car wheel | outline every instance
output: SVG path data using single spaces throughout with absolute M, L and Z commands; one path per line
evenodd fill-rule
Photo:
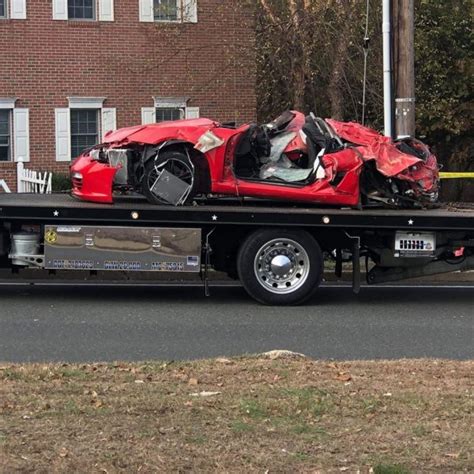
M 174 151 L 166 151 L 151 159 L 146 163 L 142 183 L 142 190 L 144 195 L 151 204 L 183 205 L 194 197 L 196 184 L 193 165 L 186 155 L 180 152 Z M 181 181 L 170 182 L 171 175 Z M 161 178 L 164 171 L 166 172 L 167 179 Z
M 294 305 L 302 303 L 312 296 L 320 284 L 323 273 L 323 259 L 320 247 L 316 240 L 308 233 L 304 231 L 269 229 L 267 230 L 259 230 L 249 235 L 240 248 L 237 258 L 237 268 L 239 277 L 246 291 L 255 299 L 263 304 L 274 305 Z

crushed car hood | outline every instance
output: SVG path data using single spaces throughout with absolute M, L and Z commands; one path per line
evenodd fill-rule
M 111 145 L 120 146 L 126 145 L 130 143 L 134 143 L 154 145 L 169 139 L 175 139 L 196 142 L 205 131 L 218 127 L 220 123 L 207 119 L 204 118 L 200 119 L 194 119 L 175 121 L 171 121 L 154 124 L 145 125 L 123 128 L 106 134 L 102 143 Z

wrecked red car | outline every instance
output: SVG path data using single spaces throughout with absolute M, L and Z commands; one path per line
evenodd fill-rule
M 263 125 L 247 124 L 238 128 L 206 119 L 180 120 L 120 129 L 106 135 L 104 142 L 84 152 L 71 166 L 72 194 L 77 198 L 88 201 L 112 203 L 114 193 L 141 193 L 154 204 L 184 205 L 199 195 L 249 197 L 358 207 L 375 203 L 400 207 L 421 206 L 437 201 L 439 180 L 437 160 L 425 144 L 413 138 L 395 141 L 357 123 L 345 123 L 288 110 L 272 122 Z

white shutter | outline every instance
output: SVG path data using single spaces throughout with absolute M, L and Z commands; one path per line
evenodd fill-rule
M 53 20 L 68 20 L 67 0 L 53 0 Z
M 101 111 L 102 138 L 103 140 L 107 132 L 116 130 L 116 108 L 103 108 Z
M 26 0 L 10 0 L 11 2 L 11 13 L 10 15 L 12 19 L 26 19 Z
M 186 107 L 185 112 L 186 119 L 196 119 L 200 117 L 200 111 L 199 107 Z
M 153 0 L 139 0 L 139 21 L 142 22 L 153 22 L 154 20 L 154 11 Z
M 182 0 L 182 14 L 183 22 L 197 23 L 198 22 L 197 13 L 197 0 Z
M 70 123 L 70 108 L 59 108 L 55 110 L 56 141 L 56 161 L 71 161 L 71 146 Z
M 14 152 L 14 161 L 21 161 L 26 162 L 30 160 L 29 139 L 29 109 L 18 108 L 13 110 L 13 116 Z
M 146 107 L 141 109 L 142 121 L 142 125 L 156 123 L 156 110 L 157 109 L 153 108 Z
M 99 20 L 102 21 L 114 21 L 114 0 L 99 0 Z

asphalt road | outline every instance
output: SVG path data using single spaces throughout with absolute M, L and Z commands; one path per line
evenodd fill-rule
M 462 289 L 438 288 L 364 288 L 359 296 L 352 295 L 350 288 L 322 288 L 308 305 L 293 308 L 261 306 L 250 300 L 242 288 L 213 288 L 211 298 L 205 298 L 201 288 L 177 287 L 0 287 L 0 361 L 9 362 L 36 361 L 53 361 L 174 360 L 236 355 L 279 349 L 298 351 L 314 358 L 337 359 L 417 358 L 424 357 L 459 359 L 474 359 L 474 287 Z

